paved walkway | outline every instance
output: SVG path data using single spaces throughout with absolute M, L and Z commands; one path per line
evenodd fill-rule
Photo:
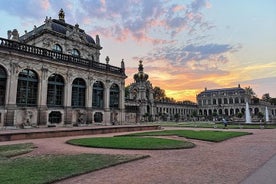
M 274 155 L 271 159 L 264 164 L 264 165 L 257 169 L 257 171 L 255 172 L 247 178 L 240 184 L 275 184 L 276 182 L 276 155 Z
M 215 143 L 193 140 L 188 140 L 198 145 L 194 148 L 190 149 L 149 151 L 151 150 L 127 150 L 103 149 L 79 147 L 65 144 L 65 141 L 73 137 L 52 138 L 28 140 L 5 142 L 0 142 L 0 145 L 7 144 L 12 144 L 22 142 L 32 142 L 39 147 L 28 155 L 47 154 L 67 154 L 90 153 L 121 154 L 137 154 L 150 155 L 149 158 L 139 160 L 128 163 L 115 166 L 57 182 L 59 184 L 118 184 L 147 184 L 160 184 L 164 183 L 169 184 L 235 184 L 239 183 L 244 184 L 252 184 L 254 180 L 258 183 L 269 184 L 275 180 L 276 164 L 276 129 L 269 130 L 234 130 L 237 131 L 248 131 L 254 134 L 235 138 L 219 143 Z M 117 134 L 105 134 L 101 135 L 95 135 L 90 137 L 108 136 L 119 135 Z M 186 140 L 183 138 L 173 137 L 176 138 Z M 80 137 L 89 137 L 87 136 L 77 136 Z

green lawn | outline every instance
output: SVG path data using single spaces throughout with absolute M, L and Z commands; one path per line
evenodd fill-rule
M 159 125 L 165 127 L 183 127 L 200 128 L 216 128 L 220 129 L 224 128 L 224 127 L 223 123 L 205 122 L 200 121 L 196 121 L 194 122 L 157 122 L 151 123 L 149 124 Z M 260 125 L 244 124 L 241 125 L 237 124 L 228 124 L 228 128 L 231 129 L 258 129 L 262 128 L 267 129 L 274 129 L 276 128 L 276 124 L 267 124 L 263 126 L 263 123 L 260 127 Z
M 13 159 L 0 160 L 0 184 L 38 184 L 49 183 L 70 177 L 93 171 L 112 166 L 146 157 L 147 156 L 131 155 L 110 155 L 88 154 L 81 154 L 77 155 L 45 155 L 33 157 L 25 157 Z
M 32 151 L 34 151 L 32 150 L 36 148 L 32 143 L 22 143 L 24 144 L 20 144 L 4 145 L 0 146 L 0 157 L 11 157 L 27 153 Z
M 123 136 L 174 136 L 178 136 L 187 138 L 200 140 L 207 141 L 216 142 L 220 142 L 231 138 L 240 136 L 252 134 L 247 132 L 242 132 L 224 131 L 220 131 L 200 130 L 201 131 L 194 130 L 166 130 L 162 131 L 146 132 L 139 133 L 129 134 Z
M 170 139 L 166 139 L 147 137 L 101 137 L 99 138 L 89 138 L 75 139 L 67 141 L 67 143 L 77 145 L 91 147 L 104 148 L 125 149 L 140 149 L 147 150 L 147 149 L 151 150 L 168 149 L 176 149 L 191 148 L 195 146 L 193 143 L 185 141 L 174 140 Z
M 116 155 L 90 154 L 68 155 L 55 155 L 27 156 L 23 157 L 13 158 L 12 157 L 32 151 L 36 147 L 31 143 L 20 144 L 6 145 L 0 146 L 0 184 L 40 184 L 49 183 L 60 180 L 66 178 L 90 172 L 104 168 L 127 162 L 139 159 L 149 157 L 144 155 Z

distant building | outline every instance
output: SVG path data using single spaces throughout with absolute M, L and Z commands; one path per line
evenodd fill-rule
M 59 13 L 59 19 L 46 18 L 43 24 L 20 36 L 16 29 L 12 31 L 8 31 L 8 39 L 0 38 L 0 126 L 42 126 L 65 125 L 98 123 L 104 125 L 113 122 L 121 123 L 125 121 L 124 106 L 125 74 L 125 70 L 123 60 L 121 67 L 116 67 L 109 64 L 109 57 L 106 58 L 106 63 L 101 63 L 99 56 L 102 48 L 98 34 L 94 39 L 77 25 L 68 24 L 65 20 L 65 15 L 62 8 Z
M 261 120 L 260 115 L 261 114 L 265 115 L 266 106 L 269 110 L 269 116 L 274 119 L 276 115 L 276 109 L 275 105 L 272 105 L 268 102 L 261 100 L 256 101 L 256 100 L 250 98 L 250 96 L 246 93 L 245 89 L 241 88 L 239 84 L 238 87 L 229 88 L 213 89 L 208 90 L 207 88 L 203 91 L 197 95 L 198 111 L 198 116 L 206 120 L 212 120 L 216 118 L 220 118 L 225 117 L 233 119 L 238 121 L 237 116 L 240 112 L 243 117 L 242 121 L 244 121 L 244 117 L 246 109 L 246 102 L 248 102 L 250 107 L 250 113 L 253 121 L 257 121 Z

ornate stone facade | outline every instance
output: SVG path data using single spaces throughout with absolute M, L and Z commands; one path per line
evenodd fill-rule
M 121 67 L 117 67 L 113 66 L 108 63 L 101 63 L 99 58 L 101 49 L 100 40 L 97 34 L 96 41 L 77 25 L 73 26 L 65 22 L 65 16 L 62 9 L 59 14 L 59 19 L 46 18 L 44 24 L 21 36 L 20 37 L 16 30 L 8 31 L 8 39 L 0 38 L 0 126 L 19 126 L 23 124 L 35 126 L 56 126 L 86 124 L 96 123 L 105 125 L 113 122 L 115 118 L 118 123 L 125 122 L 125 117 L 124 110 L 125 70 L 123 60 Z
M 129 90 L 129 96 L 126 102 L 126 121 L 136 123 L 146 121 L 157 121 L 162 120 L 166 121 L 177 120 L 186 120 L 191 118 L 193 113 L 197 111 L 197 107 L 196 104 L 178 103 L 171 103 L 162 101 L 158 101 L 154 100 L 154 91 L 151 82 L 147 79 L 149 78 L 148 74 L 144 73 L 144 68 L 142 62 L 143 61 L 139 61 L 138 73 L 134 74 L 134 82 L 130 85 Z
M 250 113 L 253 121 L 260 121 L 260 117 L 259 112 L 265 115 L 265 110 L 267 106 L 269 114 L 270 119 L 276 118 L 276 107 L 267 102 L 261 100 L 257 101 L 252 100 L 245 90 L 239 84 L 238 87 L 229 88 L 215 89 L 207 90 L 207 88 L 203 91 L 197 95 L 198 111 L 198 115 L 202 117 L 205 121 L 206 119 L 211 120 L 215 118 L 219 118 L 226 117 L 233 120 L 240 121 L 245 121 L 246 102 L 248 102 L 250 109 Z M 237 118 L 238 113 L 242 113 L 243 117 L 238 119 Z

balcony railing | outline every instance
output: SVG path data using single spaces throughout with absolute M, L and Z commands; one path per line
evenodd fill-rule
M 124 69 L 106 64 L 101 63 L 94 61 L 72 56 L 73 55 L 64 54 L 46 49 L 29 45 L 25 44 L 15 41 L 2 38 L 0 38 L 0 48 L 12 51 L 23 52 L 21 53 L 37 56 L 47 58 L 52 60 L 50 61 L 66 63 L 93 69 L 100 71 L 104 71 L 110 73 L 118 74 L 124 76 L 125 76 L 125 72 Z

